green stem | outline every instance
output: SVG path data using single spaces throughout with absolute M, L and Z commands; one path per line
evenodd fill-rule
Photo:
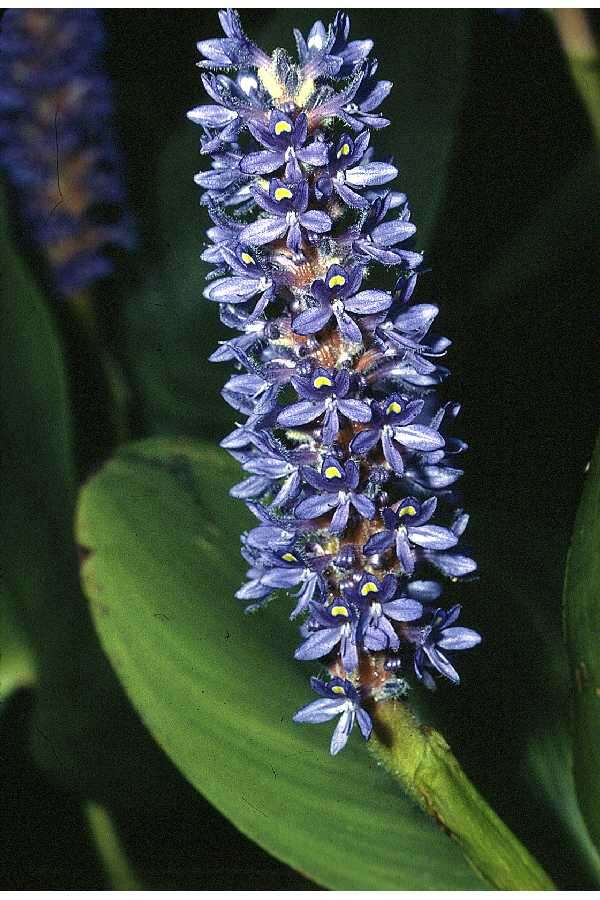
M 143 890 L 143 887 L 139 881 L 121 845 L 117 832 L 109 815 L 104 807 L 94 802 L 90 801 L 84 805 L 84 811 L 94 843 L 112 890 Z
M 488 805 L 468 779 L 441 734 L 433 729 L 419 724 L 405 703 L 396 701 L 377 704 L 374 714 L 374 732 L 368 745 L 376 757 L 426 813 L 435 819 L 451 838 L 456 841 L 471 864 L 492 887 L 499 890 L 555 890 L 552 881 L 525 848 Z
M 597 142 L 600 146 L 600 56 L 595 39 L 584 9 L 561 8 L 548 10 L 553 22 L 565 56 L 568 62 L 574 84 L 585 107 Z

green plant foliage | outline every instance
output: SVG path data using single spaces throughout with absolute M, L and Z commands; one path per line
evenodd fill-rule
M 275 603 L 255 617 L 245 618 L 232 596 L 244 571 L 238 550 L 239 529 L 249 525 L 248 517 L 226 493 L 236 476 L 236 467 L 220 450 L 175 439 L 155 439 L 123 449 L 83 490 L 78 515 L 79 540 L 88 550 L 82 576 L 101 641 L 132 701 L 161 746 L 193 784 L 243 831 L 273 854 L 326 887 L 341 889 L 384 889 L 480 888 L 486 885 L 468 866 L 456 845 L 405 797 L 357 740 L 339 760 L 328 757 L 329 728 L 300 728 L 291 722 L 292 711 L 309 699 L 305 674 L 291 656 L 297 639 L 296 626 L 287 620 L 287 604 Z
M 58 329 L 37 284 L 14 249 L 4 206 L 0 203 L 0 263 L 2 318 L 0 358 L 0 413 L 2 444 L 2 463 L 0 499 L 2 582 L 0 597 L 0 697 L 36 678 L 36 697 L 31 724 L 31 741 L 35 759 L 42 769 L 71 790 L 81 790 L 84 795 L 132 803 L 152 796 L 157 803 L 173 803 L 170 795 L 179 776 L 158 749 L 132 709 L 99 644 L 80 587 L 72 523 L 76 489 L 72 444 L 72 428 L 65 360 Z
M 9 229 L 7 206 L 3 193 L 0 197 L 0 301 L 2 326 L 0 333 L 0 430 L 2 445 L 0 508 L 2 585 L 0 591 L 0 697 L 4 698 L 15 688 L 32 682 L 36 666 L 27 627 L 34 615 L 35 604 L 45 596 L 49 581 L 60 577 L 61 550 L 70 537 L 69 505 L 74 501 L 75 489 L 67 382 L 61 348 L 54 322 L 34 281 L 14 249 Z
M 572 693 L 575 715 L 574 750 L 574 772 L 579 802 L 589 830 L 596 844 L 600 849 L 600 443 L 599 439 L 590 466 L 578 512 L 567 562 L 564 595 L 565 624 L 573 689 Z

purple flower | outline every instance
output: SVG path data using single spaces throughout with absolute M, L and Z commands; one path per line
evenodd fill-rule
M 313 469 L 307 468 L 303 470 L 304 479 L 311 487 L 320 492 L 311 494 L 296 506 L 294 512 L 297 517 L 303 519 L 316 519 L 333 510 L 335 511 L 328 529 L 335 534 L 342 532 L 347 526 L 351 505 L 363 518 L 372 519 L 375 514 L 375 504 L 366 495 L 357 491 L 360 478 L 359 466 L 352 460 L 348 460 L 345 465 L 331 454 L 324 458 L 320 474 Z
M 358 192 L 362 189 L 382 185 L 394 179 L 397 175 L 397 169 L 389 163 L 363 161 L 367 150 L 371 134 L 364 130 L 355 140 L 346 133 L 342 134 L 337 143 L 330 151 L 330 158 L 326 172 L 317 179 L 315 186 L 316 198 L 329 197 L 334 193 L 351 208 L 368 210 L 370 205 L 369 199 Z
M 395 544 L 396 558 L 401 564 L 405 573 L 411 575 L 415 568 L 415 547 L 437 550 L 444 550 L 456 545 L 459 539 L 453 531 L 445 527 L 428 524 L 434 513 L 437 505 L 437 498 L 433 497 L 421 503 L 415 497 L 407 497 L 382 511 L 382 517 L 386 529 L 373 535 L 364 547 L 365 554 L 369 556 L 382 553 Z
M 335 440 L 340 429 L 340 415 L 351 422 L 368 422 L 372 416 L 370 406 L 365 402 L 348 396 L 351 391 L 351 379 L 347 369 L 342 369 L 336 372 L 320 367 L 308 377 L 293 377 L 291 381 L 301 401 L 286 407 L 278 416 L 278 421 L 281 426 L 294 428 L 312 422 L 323 414 L 322 440 L 326 446 L 330 446 Z
M 461 612 L 461 605 L 455 605 L 447 612 L 439 608 L 434 611 L 430 625 L 420 628 L 408 628 L 407 635 L 416 645 L 414 665 L 416 675 L 429 689 L 435 689 L 435 682 L 428 669 L 434 669 L 455 684 L 459 684 L 460 680 L 458 673 L 442 651 L 449 651 L 469 649 L 482 642 L 479 633 L 471 629 L 454 625 Z
M 357 584 L 343 590 L 343 597 L 360 609 L 359 635 L 364 648 L 372 651 L 397 650 L 400 643 L 399 637 L 390 620 L 404 622 L 412 621 L 421 617 L 423 610 L 421 602 L 408 596 L 397 596 L 398 588 L 398 579 L 390 574 L 385 576 L 382 581 L 369 573 L 365 573 Z
M 206 40 L 197 42 L 197 49 L 206 58 L 197 64 L 202 68 L 228 68 L 232 66 L 248 67 L 253 66 L 268 66 L 271 59 L 244 34 L 237 11 L 229 9 L 219 11 L 219 19 L 226 37 Z
M 320 695 L 320 699 L 312 702 L 303 707 L 293 716 L 293 720 L 298 723 L 318 724 L 328 721 L 339 714 L 340 718 L 332 737 L 330 748 L 331 755 L 335 755 L 344 748 L 356 720 L 364 740 L 369 740 L 372 728 L 372 724 L 369 714 L 361 707 L 359 693 L 353 685 L 347 680 L 335 677 L 326 683 L 319 679 L 313 677 L 310 682 L 313 690 Z
M 240 242 L 250 245 L 260 246 L 285 238 L 288 247 L 295 252 L 299 250 L 304 232 L 319 234 L 327 233 L 331 227 L 331 219 L 324 211 L 308 210 L 309 198 L 308 182 L 304 179 L 288 183 L 276 178 L 271 180 L 268 193 L 258 187 L 254 188 L 253 196 L 258 205 L 269 214 L 246 226 L 240 233 Z
M 294 618 L 307 609 L 310 603 L 315 597 L 322 599 L 325 592 L 325 582 L 319 571 L 314 571 L 311 567 L 311 561 L 301 552 L 297 550 L 293 542 L 279 549 L 277 553 L 265 551 L 254 564 L 247 574 L 248 582 L 239 589 L 235 596 L 242 600 L 262 600 L 269 597 L 277 589 L 289 590 L 294 587 L 300 587 L 297 597 L 297 605 L 289 617 Z M 253 611 L 255 606 L 246 609 Z
M 308 635 L 295 652 L 295 658 L 301 660 L 314 660 L 328 655 L 339 643 L 341 661 L 346 672 L 350 674 L 358 667 L 357 632 L 359 617 L 354 607 L 340 598 L 334 598 L 328 607 L 312 602 L 306 629 Z
M 383 196 L 375 199 L 370 207 L 360 228 L 353 241 L 353 248 L 358 254 L 363 255 L 369 260 L 375 260 L 389 266 L 407 264 L 414 268 L 420 265 L 423 258 L 421 254 L 411 250 L 397 248 L 396 245 L 405 241 L 415 234 L 416 228 L 410 220 L 410 211 L 407 204 L 398 218 L 392 221 L 384 221 L 390 209 L 393 195 L 389 192 Z
M 411 400 L 395 392 L 383 400 L 371 405 L 372 423 L 370 427 L 358 433 L 350 442 L 350 450 L 353 454 L 364 455 L 370 452 L 381 442 L 384 456 L 387 463 L 396 474 L 403 475 L 405 469 L 403 453 L 413 453 L 417 451 L 427 452 L 440 449 L 444 446 L 444 438 L 434 429 L 425 425 L 412 424 L 421 412 L 424 404 L 422 400 Z
M 289 166 L 292 179 L 301 180 L 302 174 L 299 164 L 318 167 L 327 163 L 328 153 L 328 145 L 320 140 L 315 140 L 307 144 L 308 122 L 306 114 L 302 112 L 294 121 L 286 114 L 277 109 L 270 112 L 268 128 L 261 124 L 248 123 L 249 130 L 259 143 L 266 149 L 251 153 L 243 157 L 240 166 L 242 172 L 253 175 L 271 174 L 285 164 Z
M 302 335 L 314 334 L 326 326 L 334 315 L 342 337 L 350 343 L 360 343 L 362 339 L 361 330 L 348 312 L 352 312 L 359 315 L 370 315 L 387 311 L 392 302 L 391 294 L 381 290 L 369 290 L 357 291 L 361 284 L 364 270 L 358 266 L 349 271 L 336 264 L 330 267 L 325 278 L 316 280 L 311 286 L 311 296 L 317 303 L 300 314 L 292 323 L 293 330 Z

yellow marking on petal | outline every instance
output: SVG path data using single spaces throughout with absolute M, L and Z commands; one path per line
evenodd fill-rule
M 289 562 L 296 562 L 298 561 L 294 554 L 288 552 L 284 554 L 283 553 L 282 560 Z
M 272 67 L 260 67 L 257 72 L 258 76 L 264 87 L 273 99 L 279 99 L 283 96 L 285 91 L 284 86 L 274 73 Z
M 350 147 L 348 143 L 344 143 L 340 149 L 338 151 L 336 155 L 339 160 L 342 156 L 348 156 L 350 153 Z
M 341 694 L 345 695 L 345 690 L 343 686 L 339 685 L 334 685 L 331 689 L 333 693 L 337 694 Z
M 406 515 L 411 516 L 416 516 L 416 511 L 415 507 L 411 505 L 406 506 L 401 508 L 398 513 L 399 517 L 402 517 Z
M 303 107 L 308 101 L 312 95 L 315 89 L 315 84 L 313 78 L 307 78 L 302 83 L 294 99 L 295 104 L 299 107 Z
M 373 582 L 366 582 L 360 590 L 361 596 L 366 596 L 372 592 L 378 592 L 378 586 Z
M 242 261 L 246 264 L 250 264 L 255 265 L 256 261 L 252 255 L 246 252 L 242 252 L 241 257 Z
M 392 401 L 388 406 L 386 410 L 387 414 L 394 413 L 398 414 L 402 412 L 402 406 L 396 401 Z
M 275 125 L 274 131 L 276 136 L 278 136 L 285 132 L 285 133 L 289 133 L 292 131 L 292 127 L 290 123 L 284 120 L 279 120 Z
M 284 187 L 280 187 L 275 190 L 274 195 L 274 199 L 279 202 L 284 199 L 291 199 L 293 195 L 291 189 Z
M 348 609 L 344 606 L 334 606 L 331 611 L 332 616 L 337 617 L 335 616 L 340 616 L 349 617 Z
M 313 383 L 315 388 L 319 389 L 325 386 L 332 386 L 333 382 L 329 378 L 325 376 L 318 376 Z
M 333 288 L 337 286 L 343 286 L 346 282 L 345 277 L 339 274 L 333 276 L 329 279 L 328 284 L 329 288 Z
M 269 187 L 269 182 L 265 179 L 260 178 L 262 179 L 257 179 L 257 183 L 263 190 L 268 191 Z
M 342 478 L 342 474 L 338 468 L 334 466 L 328 466 L 325 471 L 325 477 L 329 479 Z

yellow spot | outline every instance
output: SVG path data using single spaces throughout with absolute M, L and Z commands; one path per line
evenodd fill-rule
M 338 159 L 342 157 L 343 156 L 348 156 L 350 152 L 350 147 L 348 143 L 344 143 L 340 149 L 338 151 L 336 155 Z
M 246 264 L 252 264 L 252 265 L 256 264 L 256 262 L 252 255 L 244 251 L 244 252 L 241 253 L 241 257 L 242 261 Z
M 331 611 L 332 616 L 340 616 L 349 617 L 349 612 L 345 606 L 334 606 Z
M 398 513 L 399 517 L 402 517 L 406 515 L 411 516 L 416 516 L 416 511 L 415 507 L 411 505 L 406 506 L 401 508 Z
M 307 78 L 302 83 L 294 99 L 295 104 L 299 107 L 303 107 L 308 101 L 314 92 L 315 84 L 312 78 Z
M 387 414 L 394 413 L 400 414 L 402 411 L 401 405 L 396 401 L 392 401 L 388 406 L 386 410 Z
M 333 382 L 329 378 L 325 376 L 318 376 L 313 383 L 315 388 L 320 389 L 321 387 L 328 386 L 326 387 L 332 386 Z
M 372 592 L 378 592 L 378 588 L 374 582 L 366 582 L 362 587 L 360 591 L 361 595 L 366 596 Z
M 284 94 L 284 86 L 276 76 L 271 68 L 264 67 L 260 67 L 257 74 L 264 87 L 273 99 L 280 99 Z
M 337 694 L 341 694 L 345 695 L 345 690 L 343 686 L 339 685 L 334 685 L 331 689 L 333 693 Z
M 292 553 L 288 552 L 284 554 L 283 553 L 282 560 L 289 562 L 297 562 L 297 559 Z
M 325 471 L 325 477 L 329 479 L 342 478 L 342 474 L 339 469 L 334 466 L 328 466 Z
M 344 276 L 338 274 L 331 277 L 328 282 L 329 288 L 333 288 L 337 286 L 342 286 L 347 282 Z
M 265 179 L 258 179 L 257 182 L 258 184 L 263 190 L 268 191 L 269 187 L 269 182 Z
M 280 187 L 275 190 L 274 195 L 275 201 L 279 202 L 284 199 L 291 199 L 293 195 L 291 190 L 285 187 Z
M 275 135 L 279 136 L 283 133 L 289 133 L 292 131 L 292 127 L 290 123 L 284 120 L 279 120 L 275 125 L 274 132 L 275 130 Z

